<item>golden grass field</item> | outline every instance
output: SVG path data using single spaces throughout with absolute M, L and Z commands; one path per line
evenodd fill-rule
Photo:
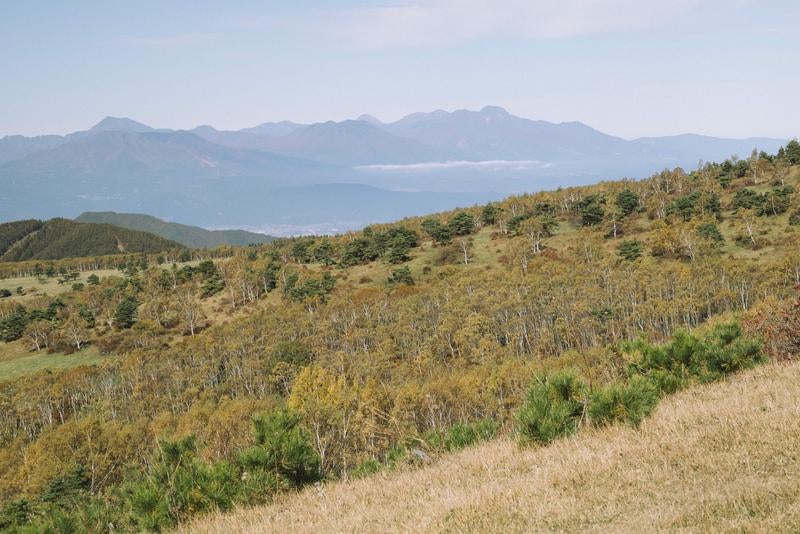
M 521 450 L 511 439 L 501 439 L 460 452 L 421 469 L 375 475 L 355 481 L 333 483 L 282 496 L 271 505 L 202 518 L 183 527 L 182 533 L 262 532 L 501 532 L 560 531 L 627 532 L 683 531 L 694 532 L 800 532 L 800 363 L 766 365 L 721 383 L 693 388 L 665 399 L 639 430 L 621 426 L 588 430 L 544 448 Z

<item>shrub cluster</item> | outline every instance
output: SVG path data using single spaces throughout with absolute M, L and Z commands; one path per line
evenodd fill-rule
M 385 231 L 380 231 L 370 227 L 365 228 L 362 233 L 362 237 L 354 239 L 347 243 L 342 253 L 340 263 L 344 267 L 367 263 L 382 257 L 392 264 L 403 263 L 409 259 L 409 252 L 418 245 L 418 238 L 417 233 L 401 225 L 392 227 Z
M 51 323 L 56 323 L 58 311 L 66 307 L 62 299 L 56 298 L 47 305 L 47 307 L 28 310 L 23 306 L 18 304 L 13 312 L 8 315 L 0 321 L 0 341 L 9 342 L 14 341 L 21 338 L 25 332 L 26 327 L 33 322 L 40 321 Z
M 542 444 L 547 444 L 558 438 L 575 432 L 585 412 L 587 387 L 583 380 L 579 378 L 575 372 L 567 370 L 545 375 L 536 376 L 518 413 L 517 418 L 520 433 L 524 441 Z
M 791 197 L 794 192 L 794 188 L 790 186 L 774 187 L 771 191 L 761 194 L 746 188 L 741 189 L 735 194 L 733 202 L 733 208 L 737 210 L 742 209 L 754 209 L 759 216 L 776 216 L 786 212 L 790 208 Z
M 175 440 L 160 440 L 145 472 L 131 470 L 120 483 L 104 495 L 95 493 L 87 470 L 81 464 L 51 481 L 37 498 L 11 500 L 0 511 L 0 530 L 15 532 L 71 532 L 117 530 L 122 531 L 160 531 L 167 530 L 197 514 L 213 511 L 226 511 L 238 504 L 250 505 L 267 501 L 280 491 L 300 488 L 321 479 L 321 462 L 309 435 L 303 428 L 300 415 L 285 408 L 254 416 L 253 445 L 235 454 L 233 460 L 204 461 L 200 458 L 194 434 Z M 456 451 L 496 436 L 500 425 L 490 418 L 470 423 L 460 423 L 445 429 L 428 432 L 413 440 L 395 445 L 382 461 L 370 459 L 359 466 L 350 474 L 356 478 L 420 458 L 427 459 L 425 451 L 441 453 Z M 308 357 L 303 348 L 294 344 L 285 344 L 274 357 L 281 360 L 304 360 Z
M 522 443 L 547 444 L 559 438 L 573 434 L 585 419 L 598 426 L 621 422 L 637 427 L 656 406 L 660 398 L 695 383 L 707 383 L 764 362 L 760 342 L 744 337 L 738 323 L 720 324 L 702 338 L 679 332 L 666 344 L 654 345 L 641 340 L 621 346 L 623 351 L 637 356 L 634 362 L 627 366 L 625 379 L 612 382 L 592 391 L 575 371 L 568 370 L 536 376 L 517 415 L 517 425 Z
M 335 280 L 329 273 L 325 272 L 319 279 L 315 278 L 309 278 L 298 284 L 299 276 L 296 272 L 287 275 L 284 287 L 284 294 L 291 300 L 295 302 L 302 302 L 310 298 L 316 297 L 325 302 L 326 297 L 335 288 Z
M 0 512 L 0 530 L 27 532 L 72 532 L 112 530 L 129 531 L 162 531 L 195 514 L 215 510 L 228 510 L 236 503 L 249 504 L 263 502 L 282 489 L 297 488 L 320 479 L 320 462 L 309 437 L 300 425 L 300 416 L 283 409 L 254 417 L 254 445 L 240 453 L 234 461 L 205 462 L 198 457 L 195 437 L 191 435 L 174 441 L 160 441 L 146 473 L 132 472 L 106 499 L 92 493 L 91 481 L 82 465 L 75 466 L 73 470 L 57 478 L 35 499 L 18 499 L 7 504 Z
M 425 219 L 421 224 L 423 229 L 433 240 L 438 245 L 445 245 L 451 242 L 455 236 L 465 236 L 473 233 L 476 229 L 476 221 L 470 214 L 464 211 L 457 212 L 444 224 L 437 219 L 431 218 Z M 489 218 L 494 219 L 498 212 L 490 210 Z

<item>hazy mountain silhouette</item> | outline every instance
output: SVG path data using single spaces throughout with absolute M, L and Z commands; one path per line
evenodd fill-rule
M 106 117 L 90 129 L 87 133 L 94 133 L 108 131 L 135 132 L 141 133 L 153 131 L 153 128 L 128 118 L 120 118 L 108 116 Z
M 65 142 L 65 137 L 54 135 L 47 135 L 32 137 L 27 137 L 19 135 L 13 135 L 0 138 L 0 164 L 22 158 L 38 151 L 57 147 Z
M 446 148 L 431 147 L 412 139 L 396 136 L 368 122 L 349 120 L 348 121 L 319 123 L 297 130 L 285 136 L 265 140 L 259 147 L 276 153 L 343 165 L 360 165 L 384 163 L 414 163 L 428 161 L 438 161 L 458 156 L 457 152 Z
M 499 159 L 518 160 L 532 159 L 544 161 L 576 160 L 583 158 L 658 158 L 659 154 L 648 147 L 635 144 L 618 137 L 608 135 L 579 122 L 555 123 L 525 119 L 510 114 L 501 107 L 488 106 L 479 111 L 460 110 L 450 113 L 441 110 L 430 113 L 415 113 L 393 123 L 385 124 L 384 129 L 397 135 L 410 138 L 433 147 L 460 151 L 470 160 L 492 160 Z
M 286 135 L 307 126 L 289 121 L 281 121 L 279 122 L 268 122 L 252 127 L 239 130 L 241 132 L 262 135 L 274 136 L 276 137 Z
M 653 137 L 645 137 L 634 140 L 634 144 L 646 147 L 660 154 L 689 161 L 696 163 L 700 160 L 711 161 L 720 161 L 735 155 L 741 158 L 748 157 L 753 149 L 764 150 L 773 154 L 779 146 L 785 144 L 786 140 L 781 140 L 757 137 L 744 139 L 725 139 L 694 134 L 684 134 L 675 136 Z
M 5 220 L 30 217 L 74 216 L 83 211 L 125 211 L 144 212 L 208 226 L 233 224 L 257 226 L 279 220 L 283 224 L 345 221 L 366 223 L 385 213 L 397 218 L 423 204 L 426 211 L 450 208 L 467 199 L 476 201 L 507 193 L 593 182 L 603 178 L 642 177 L 667 167 L 695 168 L 698 160 L 721 160 L 734 154 L 746 158 L 754 148 L 774 153 L 785 140 L 758 138 L 739 140 L 693 135 L 625 139 L 604 133 L 579 122 L 554 123 L 517 117 L 498 107 L 488 106 L 479 111 L 459 110 L 412 114 L 389 124 L 367 114 L 353 120 L 305 125 L 287 121 L 266 123 L 236 131 L 221 131 L 205 124 L 190 131 L 159 130 L 128 118 L 106 117 L 90 129 L 62 136 L 10 136 L 0 139 L 0 212 Z M 425 191 L 436 192 L 434 206 L 425 204 Z M 368 193 L 354 185 L 370 186 Z M 301 206 L 294 193 L 304 198 Z M 470 192 L 466 198 L 455 193 Z

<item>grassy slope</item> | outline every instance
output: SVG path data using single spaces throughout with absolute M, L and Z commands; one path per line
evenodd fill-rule
M 68 355 L 60 353 L 49 353 L 45 350 L 34 352 L 30 351 L 25 340 L 20 340 L 10 343 L 3 343 L 0 352 L 0 382 L 43 370 L 60 370 L 83 365 L 90 365 L 98 363 L 104 359 L 94 348 L 88 347 L 80 351 Z
M 768 365 L 740 375 L 727 382 L 690 389 L 665 400 L 639 430 L 623 427 L 589 430 L 545 448 L 521 450 L 509 440 L 499 440 L 472 448 L 419 470 L 384 475 L 308 489 L 296 495 L 288 495 L 269 506 L 201 519 L 185 527 L 184 532 L 245 532 L 498 531 L 655 531 L 659 530 L 720 531 L 773 531 L 796 532 L 800 529 L 800 456 L 797 445 L 800 434 L 800 363 Z
M 70 291 L 73 283 L 87 283 L 87 279 L 90 275 L 94 274 L 101 278 L 112 276 L 122 277 L 122 275 L 117 269 L 104 269 L 100 270 L 82 272 L 77 280 L 62 284 L 58 283 L 57 278 L 39 278 L 32 276 L 26 277 L 4 278 L 0 278 L 0 289 L 7 289 L 12 291 L 13 295 L 3 300 L 18 302 L 23 302 L 42 295 L 55 296 Z M 16 289 L 21 286 L 26 294 L 17 296 Z
M 60 353 L 49 353 L 45 350 L 37 352 L 29 349 L 28 340 L 24 338 L 10 343 L 0 342 L 0 382 L 16 378 L 44 370 L 55 371 L 83 365 L 90 365 L 98 363 L 104 359 L 93 347 L 88 347 L 78 352 L 67 355 Z M 20 277 L 5 279 L 0 278 L 0 289 L 8 289 L 13 292 L 19 287 L 23 287 L 25 294 L 21 296 L 15 293 L 12 297 L 0 300 L 24 304 L 28 301 L 44 295 L 55 296 L 71 290 L 72 282 L 60 285 L 55 278 Z M 102 278 L 109 276 L 121 276 L 117 270 L 98 270 L 81 273 L 76 282 L 86 283 L 87 276 L 95 274 Z

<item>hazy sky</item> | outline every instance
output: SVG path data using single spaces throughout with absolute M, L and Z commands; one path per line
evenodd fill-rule
M 237 129 L 272 120 L 314 121 L 351 118 L 366 112 L 388 121 L 413 111 L 501 106 L 518 115 L 557 122 L 579 120 L 604 131 L 626 137 L 694 132 L 733 137 L 763 135 L 781 137 L 800 136 L 800 0 L 549 0 L 247 1 L 168 0 L 127 2 L 103 0 L 0 0 L 0 135 L 62 133 L 87 128 L 107 115 L 127 116 L 157 127 L 186 128 L 205 123 L 221 129 Z

